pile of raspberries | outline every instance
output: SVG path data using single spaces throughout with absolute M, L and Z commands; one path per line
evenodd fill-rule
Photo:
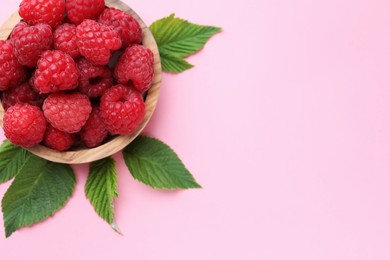
M 103 143 L 109 136 L 134 132 L 145 116 L 144 94 L 151 86 L 154 74 L 154 60 L 152 51 L 142 44 L 142 30 L 137 20 L 125 12 L 114 8 L 106 8 L 104 0 L 23 0 L 20 5 L 19 13 L 22 19 L 15 27 L 7 40 L 0 40 L 0 81 L 1 101 L 5 111 L 3 122 L 4 135 L 14 144 L 25 147 L 30 147 L 40 143 L 55 150 L 64 151 L 82 145 L 88 148 L 96 147 Z

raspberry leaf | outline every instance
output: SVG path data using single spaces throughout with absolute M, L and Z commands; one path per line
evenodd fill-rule
M 58 210 L 64 206 L 72 194 L 75 186 L 75 176 L 73 170 L 69 165 L 56 163 L 47 161 L 34 155 L 31 155 L 31 162 L 28 167 L 23 168 L 19 173 L 5 194 L 2 200 L 2 207 L 6 237 L 8 237 L 20 227 L 29 226 L 47 218 L 52 215 Z
M 171 190 L 178 189 L 201 188 L 201 187 L 195 180 L 191 174 L 186 168 L 175 152 L 167 145 L 159 140 L 150 137 L 142 136 L 136 139 L 127 146 L 123 151 L 124 160 L 129 170 L 135 179 L 147 185 L 157 189 L 166 189 Z
M 177 59 L 171 59 L 169 63 L 176 62 L 180 64 L 175 66 L 183 66 L 183 61 L 178 58 L 184 58 L 199 51 L 213 35 L 221 31 L 221 28 L 212 26 L 205 26 L 194 24 L 180 18 L 176 18 L 173 13 L 169 16 L 161 19 L 153 23 L 150 27 L 150 29 L 157 43 L 161 57 L 164 71 L 173 72 L 179 72 L 184 71 L 184 69 L 178 70 L 172 69 L 172 67 L 166 66 L 167 62 L 163 61 L 168 57 L 177 57 Z M 191 68 L 188 63 L 186 69 Z
M 161 61 L 163 70 L 167 72 L 179 73 L 189 69 L 193 67 L 193 65 L 189 63 L 181 57 L 170 55 L 172 54 L 164 53 L 160 53 Z
M 85 193 L 98 215 L 110 224 L 114 230 L 120 233 L 120 231 L 114 221 L 114 203 L 113 199 L 118 198 L 117 189 L 117 175 L 115 165 L 115 161 L 110 157 L 90 163 L 89 175 L 85 187 Z
M 29 168 L 30 163 L 31 165 L 32 154 L 23 148 L 19 146 L 14 145 L 7 140 L 5 140 L 0 147 L 0 183 L 6 182 L 14 177 L 21 172 Z

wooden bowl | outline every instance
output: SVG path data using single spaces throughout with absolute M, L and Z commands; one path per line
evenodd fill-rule
M 138 15 L 129 7 L 123 2 L 116 0 L 106 0 L 106 6 L 120 9 L 128 13 L 136 19 L 141 25 L 143 32 L 143 45 L 151 49 L 154 54 L 154 78 L 151 87 L 147 93 L 145 100 L 146 108 L 146 114 L 144 120 L 132 134 L 126 135 L 120 135 L 105 143 L 95 148 L 61 152 L 54 150 L 42 145 L 37 145 L 31 148 L 28 148 L 29 151 L 38 156 L 51 161 L 70 164 L 77 164 L 95 161 L 111 155 L 121 150 L 136 138 L 146 126 L 150 119 L 156 107 L 160 91 L 161 77 L 161 65 L 158 47 L 152 34 L 148 28 Z M 22 19 L 16 11 L 8 19 L 0 28 L 0 39 L 5 40 L 8 38 L 13 28 Z M 5 111 L 0 103 L 0 126 L 4 125 L 2 119 Z

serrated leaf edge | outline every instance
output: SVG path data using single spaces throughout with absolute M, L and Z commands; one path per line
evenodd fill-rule
M 125 162 L 125 164 L 131 175 L 138 182 L 142 184 L 150 187 L 156 190 L 164 190 L 173 191 L 184 190 L 199 189 L 203 189 L 203 188 L 196 180 L 193 175 L 188 169 L 180 158 L 174 150 L 168 145 L 164 142 L 154 137 L 146 136 L 142 135 L 136 138 L 146 138 L 153 139 L 156 141 L 160 142 L 169 148 L 177 157 L 184 167 L 192 177 L 196 186 L 197 187 L 157 187 L 143 182 L 131 173 L 131 171 L 129 167 Z M 125 161 L 125 152 L 126 146 L 122 151 L 122 156 Z M 138 156 L 141 158 L 143 157 Z
M 10 237 L 13 233 L 21 229 L 22 228 L 30 227 L 37 224 L 41 223 L 48 219 L 50 217 L 51 217 L 65 206 L 73 195 L 75 190 L 76 180 L 75 176 L 74 171 L 70 165 L 68 165 L 72 170 L 74 183 L 72 191 L 68 198 L 62 203 L 60 203 L 58 207 L 49 215 L 47 217 L 28 225 L 19 226 L 17 229 L 9 233 L 5 225 L 5 221 L 3 221 L 3 222 L 6 238 Z M 14 183 L 13 181 L 12 183 L 7 190 L 3 197 L 1 201 L 1 207 L 3 215 L 4 217 L 4 208 L 3 203 L 7 193 Z M 34 183 L 35 185 L 42 177 L 42 173 L 40 173 L 40 177 L 35 180 Z M 53 163 L 55 162 L 50 162 L 44 159 L 42 159 L 46 161 L 45 164 L 45 168 L 47 164 L 48 163 Z M 30 195 L 32 190 L 30 190 L 29 193 Z M 31 157 L 35 156 L 31 154 Z
M 112 207 L 113 215 L 113 221 L 111 222 L 107 220 L 104 216 L 99 213 L 95 206 L 92 202 L 87 193 L 87 187 L 88 179 L 91 173 L 91 167 L 93 162 L 90 163 L 89 168 L 89 174 L 87 178 L 87 180 L 85 184 L 84 191 L 86 197 L 94 209 L 95 213 L 103 220 L 111 226 L 113 230 L 122 235 L 123 235 L 119 227 L 116 223 L 115 221 L 114 200 L 114 199 L 119 198 L 117 188 L 118 190 L 117 183 L 117 177 L 116 164 L 115 160 L 111 157 L 107 157 L 95 162 L 98 162 L 104 160 L 109 159 L 114 163 L 114 167 L 116 182 L 114 193 L 112 195 L 109 202 L 111 209 Z M 105 186 L 109 187 L 109 183 L 104 183 Z M 107 188 L 107 191 L 111 189 Z

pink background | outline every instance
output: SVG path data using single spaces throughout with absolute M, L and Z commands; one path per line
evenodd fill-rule
M 36 259 L 94 259 L 191 260 L 200 259 L 349 260 L 390 259 L 390 45 L 390 2 L 386 0 L 332 0 L 324 1 L 302 0 L 245 0 L 239 1 L 211 0 L 127 1 L 148 24 L 171 13 L 197 23 L 221 26 L 224 32 L 212 38 L 204 50 L 188 59 L 197 67 L 180 75 L 164 74 L 161 96 L 157 111 L 145 133 L 159 138 L 173 147 L 204 188 L 200 190 L 172 192 L 155 191 L 133 180 L 117 154 L 120 199 L 115 202 L 117 222 L 125 235 L 118 235 L 96 215 L 83 193 L 88 165 L 75 166 L 78 183 L 74 195 L 65 208 L 43 223 L 18 231 L 8 239 L 4 239 L 4 230 L 0 228 L 0 260 Z M 7 0 L 0 10 L 1 22 L 17 7 L 17 3 Z M 0 185 L 0 197 L 4 194 L 10 183 Z

